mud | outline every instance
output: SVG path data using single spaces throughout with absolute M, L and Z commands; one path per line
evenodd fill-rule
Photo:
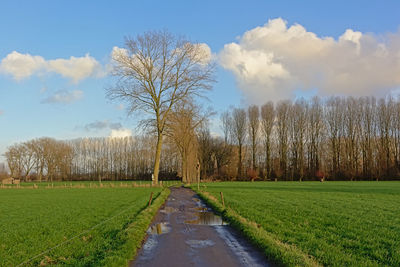
M 264 255 L 242 238 L 239 233 L 232 228 L 202 202 L 192 190 L 185 188 L 171 188 L 171 194 L 166 202 L 165 206 L 160 209 L 148 231 L 148 236 L 143 246 L 139 251 L 135 261 L 132 261 L 129 266 L 213 266 L 219 267 L 226 266 L 273 266 L 267 262 Z

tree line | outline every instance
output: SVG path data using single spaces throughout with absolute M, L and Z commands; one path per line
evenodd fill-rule
M 50 138 L 43 138 L 35 139 L 20 143 L 10 146 L 5 154 L 11 177 L 15 178 L 19 178 L 25 181 L 33 180 L 38 181 L 61 181 L 84 180 L 94 180 L 98 181 L 107 180 L 136 180 L 151 179 L 152 170 L 154 162 L 154 137 L 148 136 L 134 136 L 136 137 L 114 138 L 83 138 L 63 141 Z M 173 150 L 172 153 L 167 144 L 165 148 L 165 153 L 168 157 L 162 157 L 161 173 L 164 179 L 177 179 L 177 166 L 178 162 Z
M 317 96 L 309 100 L 300 99 L 293 101 L 285 100 L 277 103 L 269 102 L 261 106 L 251 106 L 246 109 L 242 108 L 233 108 L 221 114 L 221 124 L 224 135 L 224 142 L 233 149 L 226 166 L 226 172 L 219 178 L 254 179 L 303 180 L 308 179 L 352 180 L 359 179 L 396 179 L 400 177 L 400 101 L 390 97 L 379 99 L 372 97 L 331 97 L 323 100 Z
M 160 178 L 165 179 L 181 178 L 186 182 L 194 182 L 199 179 L 240 180 L 315 180 L 319 179 L 340 180 L 349 180 L 396 179 L 400 178 L 400 101 L 391 97 L 379 99 L 372 97 L 332 97 L 325 99 L 315 97 L 309 100 L 282 101 L 275 103 L 269 102 L 261 106 L 251 106 L 247 108 L 231 108 L 220 115 L 221 136 L 211 134 L 207 120 L 211 113 L 202 111 L 194 102 L 189 101 L 173 108 L 165 126 L 165 137 L 160 163 Z M 158 134 L 147 135 L 122 138 L 86 138 L 63 141 L 47 138 L 36 139 L 10 146 L 5 154 L 11 175 L 16 178 L 43 180 L 98 180 L 151 179 L 154 169 L 154 158 Z

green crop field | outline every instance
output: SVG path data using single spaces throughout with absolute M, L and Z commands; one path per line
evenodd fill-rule
M 63 264 L 74 266 L 103 266 L 104 260 L 111 255 L 117 255 L 128 239 L 126 229 L 136 219 L 138 215 L 147 205 L 151 191 L 157 196 L 163 188 L 139 188 L 107 187 L 105 188 L 76 188 L 0 189 L 0 266 L 17 266 L 22 263 L 26 262 L 28 266 Z M 144 233 L 147 225 L 143 225 L 136 230 Z
M 256 223 L 262 228 L 274 239 L 290 245 L 307 255 L 311 255 L 319 264 L 327 266 L 400 266 L 400 182 L 276 182 L 222 182 L 202 184 L 203 190 L 207 191 L 220 201 L 220 191 L 224 194 L 225 205 L 241 216 Z M 279 263 L 279 254 L 274 254 L 275 260 Z M 268 247 L 265 252 L 268 256 Z

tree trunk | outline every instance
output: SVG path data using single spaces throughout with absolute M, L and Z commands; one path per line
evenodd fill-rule
M 238 163 L 238 171 L 237 178 L 241 179 L 242 177 L 241 178 L 242 174 L 242 144 L 239 144 Z
M 161 154 L 162 142 L 162 135 L 159 131 L 158 136 L 156 148 L 155 160 L 154 167 L 154 179 L 153 183 L 156 184 L 158 184 L 158 179 L 160 163 Z

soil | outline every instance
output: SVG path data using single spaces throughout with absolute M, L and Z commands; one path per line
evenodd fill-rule
M 130 266 L 171 266 L 175 267 L 182 266 L 215 266 L 219 267 L 232 266 L 272 266 L 267 260 L 265 256 L 252 246 L 236 231 L 225 222 L 203 203 L 193 191 L 187 188 L 180 187 L 178 188 L 171 188 L 171 193 L 165 204 L 158 212 L 153 222 L 148 231 L 147 238 L 142 247 L 138 252 L 136 259 L 130 263 Z

